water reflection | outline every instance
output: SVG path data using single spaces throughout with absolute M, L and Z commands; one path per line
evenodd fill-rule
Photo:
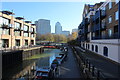
M 19 64 L 13 67 L 14 68 L 5 69 L 3 72 L 3 78 L 9 78 L 9 80 L 11 79 L 12 80 L 14 77 L 14 79 L 19 78 L 33 78 L 34 77 L 35 69 L 41 67 L 46 66 L 50 66 L 52 62 L 55 58 L 55 57 L 59 55 L 59 53 L 60 53 L 62 52 L 58 49 L 45 49 L 44 53 L 35 55 L 25 60 L 24 60 L 22 64 Z

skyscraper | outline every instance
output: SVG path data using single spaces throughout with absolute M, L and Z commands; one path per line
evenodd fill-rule
M 55 25 L 55 34 L 61 34 L 62 32 L 62 27 L 60 23 L 58 21 Z
M 51 33 L 51 29 L 50 20 L 42 19 L 37 20 L 39 21 L 35 21 L 37 32 L 37 33 L 43 35 L 41 34 L 46 34 Z

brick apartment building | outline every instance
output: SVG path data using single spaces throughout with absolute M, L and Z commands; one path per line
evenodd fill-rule
M 30 21 L 24 21 L 24 18 L 20 17 L 16 17 L 12 16 L 15 14 L 9 11 L 1 11 L 0 14 L 0 48 L 10 48 L 21 47 L 26 46 L 35 45 L 36 31 L 36 26 L 34 24 L 30 24 Z
M 119 27 L 120 23 L 119 18 L 120 18 L 119 14 L 120 14 L 119 10 L 120 8 L 120 4 L 119 0 L 114 0 L 116 1 L 109 1 L 98 3 L 97 3 L 94 5 L 92 5 L 86 4 L 84 8 L 83 15 L 83 19 L 79 26 L 78 27 L 78 36 L 79 34 L 78 38 L 80 43 L 81 48 L 86 49 L 95 53 L 103 56 L 104 57 L 117 62 L 120 63 L 120 25 Z

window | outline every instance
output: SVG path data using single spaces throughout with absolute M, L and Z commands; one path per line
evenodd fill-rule
M 108 20 L 110 24 L 112 21 L 112 16 L 109 16 Z
M 8 25 L 10 21 L 8 20 L 10 19 L 2 18 L 2 24 Z
M 20 46 L 20 40 L 16 40 L 16 43 L 15 41 L 16 46 Z
M 4 48 L 8 48 L 9 46 L 9 40 L 7 39 L 3 39 L 2 42 L 2 47 Z
M 29 45 L 28 44 L 28 40 L 25 40 L 25 46 Z
M 94 51 L 94 45 L 92 45 L 92 51 Z
M 24 25 L 24 31 L 29 31 L 29 26 Z
M 118 33 L 118 25 L 117 25 L 115 26 L 114 27 L 114 33 Z
M 118 0 L 114 1 L 116 2 L 116 4 L 120 1 Z
M 34 40 L 31 40 L 31 45 L 34 45 Z
M 108 48 L 106 47 L 104 47 L 103 54 L 104 56 L 108 56 Z
M 14 28 L 16 29 L 20 29 L 20 26 L 21 24 L 17 22 L 15 22 L 15 24 Z
M 29 37 L 29 33 L 24 33 L 24 37 Z
M 113 8 L 112 7 L 112 2 L 109 2 L 109 9 Z
M 88 45 L 88 50 L 89 48 L 89 43 Z
M 115 14 L 115 20 L 118 20 L 119 16 L 118 11 L 116 11 Z
M 86 45 L 86 50 L 87 48 L 87 43 Z
M 2 34 L 9 35 L 10 31 L 9 29 L 2 29 Z
M 34 37 L 34 34 L 31 34 L 31 37 Z
M 96 44 L 95 49 L 95 51 L 98 52 L 98 46 Z
M 20 34 L 22 33 L 19 31 L 14 31 L 14 35 L 17 36 L 22 36 Z
M 84 48 L 84 44 L 83 42 L 83 46 Z
M 112 30 L 110 29 L 109 28 L 108 33 L 109 37 L 113 36 L 112 35 Z

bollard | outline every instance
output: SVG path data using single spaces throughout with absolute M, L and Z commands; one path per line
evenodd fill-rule
M 99 80 L 100 76 L 100 70 L 97 70 L 97 79 Z
M 92 76 L 94 76 L 94 69 L 95 69 L 93 65 L 92 67 Z
M 86 59 L 86 68 L 88 68 L 88 59 Z
M 90 73 L 90 69 L 91 65 L 90 67 L 90 62 L 88 62 L 88 68 Z

